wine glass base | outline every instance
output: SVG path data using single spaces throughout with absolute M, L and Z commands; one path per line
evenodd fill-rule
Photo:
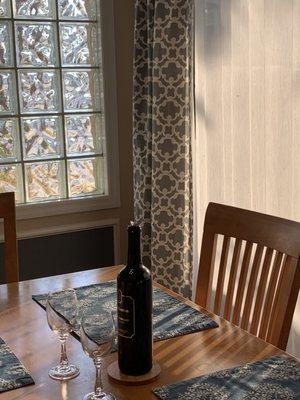
M 76 378 L 79 374 L 80 372 L 79 368 L 71 364 L 72 365 L 64 366 L 59 365 L 50 369 L 49 374 L 50 378 L 57 380 L 64 381 Z
M 116 397 L 109 393 L 103 393 L 99 395 L 96 395 L 95 392 L 94 392 L 86 395 L 83 400 L 117 400 Z

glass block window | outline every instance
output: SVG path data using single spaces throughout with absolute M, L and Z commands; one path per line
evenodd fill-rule
M 17 203 L 21 204 L 104 195 L 104 129 L 100 31 L 98 0 L 0 0 L 0 192 L 15 191 Z

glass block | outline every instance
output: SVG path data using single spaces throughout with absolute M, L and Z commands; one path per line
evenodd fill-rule
M 11 16 L 11 10 L 9 0 L 0 0 L 0 18 L 10 18 Z
M 13 4 L 14 14 L 15 18 L 24 18 L 28 17 L 32 18 L 53 19 L 55 16 L 55 0 L 13 0 Z
M 13 71 L 0 70 L 0 114 L 4 115 L 7 114 L 13 114 L 17 112 L 16 107 L 16 103 L 15 96 L 16 90 L 15 75 Z
M 91 154 L 98 154 L 102 153 L 102 150 L 100 134 L 101 130 L 100 123 L 100 115 L 94 114 L 96 115 L 86 115 L 66 116 L 65 119 L 66 141 L 67 153 L 69 155 L 80 155 L 84 153 Z
M 24 200 L 23 191 L 23 187 L 22 168 L 21 164 L 10 164 L 8 165 L 0 165 L 0 193 L 11 192 L 15 192 L 16 200 L 17 203 L 22 203 Z
M 68 160 L 68 181 L 69 193 L 70 197 L 77 197 L 96 194 L 102 194 L 103 192 L 101 180 L 101 159 L 99 158 L 79 159 Z
M 58 0 L 59 16 L 60 18 L 69 19 L 90 19 L 95 20 L 97 15 L 96 0 Z
M 10 119 L 0 119 L 0 163 L 9 162 L 20 160 L 20 144 L 19 137 L 18 122 L 16 118 L 12 118 Z
M 62 126 L 60 117 L 51 116 L 51 117 L 22 118 L 22 138 L 24 159 L 50 158 L 53 157 L 57 158 L 61 156 L 63 148 L 62 137 Z
M 0 66 L 9 67 L 9 66 L 13 66 L 12 55 L 12 46 L 11 39 L 12 37 L 11 26 L 10 22 L 0 22 Z
M 35 202 L 48 200 L 61 198 L 65 197 L 64 178 L 64 163 L 61 161 L 50 161 L 48 162 L 44 162 L 25 164 L 26 193 L 28 203 L 29 202 Z
M 57 71 L 33 70 L 28 71 L 22 70 L 19 73 L 19 85 L 21 94 L 20 99 L 21 112 L 26 113 L 51 113 L 60 111 L 60 103 L 59 99 L 60 87 Z
M 67 66 L 83 65 L 87 66 L 91 65 L 95 67 L 98 63 L 97 58 L 97 26 L 92 23 L 82 23 L 78 24 L 74 23 L 61 23 L 60 26 L 61 53 L 62 65 Z
M 16 48 L 18 66 L 26 67 L 29 66 L 35 67 L 54 66 L 57 64 L 57 60 L 55 47 L 57 42 L 55 25 L 51 23 L 15 23 L 17 50 Z
M 76 71 L 72 71 L 68 70 L 63 72 L 64 100 L 64 107 L 66 111 L 84 110 L 91 111 L 97 111 L 100 109 L 99 102 L 99 71 L 87 70 Z M 96 92 L 96 88 L 98 89 Z

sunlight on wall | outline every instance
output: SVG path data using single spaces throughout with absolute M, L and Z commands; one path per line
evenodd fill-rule
M 227 0 L 195 0 L 196 6 L 195 91 L 196 89 L 196 136 L 194 146 L 194 160 L 195 198 L 197 217 L 196 233 L 198 238 L 198 247 L 201 241 L 204 215 L 208 202 L 213 201 L 245 208 L 300 221 L 300 42 L 300 0 Z M 298 300 L 287 351 L 300 357 L 300 300 Z M 195 263 L 195 277 L 197 274 L 198 259 Z

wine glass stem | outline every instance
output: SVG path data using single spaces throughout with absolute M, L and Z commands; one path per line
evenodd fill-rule
M 102 391 L 102 387 L 101 370 L 101 360 L 100 358 L 96 358 L 95 360 L 94 358 L 94 362 L 96 370 L 95 390 L 95 394 L 98 396 L 101 395 Z
M 68 365 L 68 361 L 66 349 L 66 339 L 60 339 L 61 347 L 61 352 L 60 365 L 64 367 L 66 367 Z

